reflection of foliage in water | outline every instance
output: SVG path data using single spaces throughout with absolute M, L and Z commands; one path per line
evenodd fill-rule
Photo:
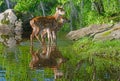
M 96 81 L 119 81 L 120 69 L 120 48 L 119 49 L 120 42 L 119 40 L 113 41 L 96 42 L 92 42 L 91 39 L 87 38 L 85 38 L 78 41 L 73 45 L 68 44 L 60 45 L 62 44 L 58 41 L 59 50 L 63 53 L 62 54 L 65 58 L 69 58 L 69 59 L 66 63 L 61 66 L 61 69 L 64 73 L 64 77 L 60 79 L 56 80 L 57 81 Z M 11 61 L 7 59 L 2 57 L 2 44 L 0 47 L 0 65 L 2 65 L 4 69 L 5 67 L 6 69 L 6 78 L 12 81 L 31 81 L 35 78 L 41 81 L 43 80 L 43 76 L 40 72 L 36 73 L 35 69 L 31 71 L 29 67 L 29 63 L 31 59 L 31 56 L 29 52 L 30 51 L 29 46 L 30 48 L 29 44 L 24 44 L 24 47 L 23 45 L 19 46 L 20 52 L 20 53 L 18 56 L 19 61 L 15 61 L 13 60 Z M 51 70 L 47 68 L 48 69 L 44 69 L 44 74 L 53 74 Z M 52 77 L 52 75 L 46 75 L 46 77 Z M 61 43 L 66 43 L 61 40 L 59 40 L 63 42 Z M 15 57 L 11 58 L 14 59 L 14 58 Z
M 86 81 L 90 80 L 93 81 L 99 81 L 97 80 L 104 81 L 116 81 L 120 79 L 119 77 L 120 73 L 120 47 L 119 49 L 120 42 L 119 40 L 107 41 L 101 42 L 103 41 L 94 42 L 90 39 L 88 38 L 84 38 L 76 42 L 73 46 L 75 51 L 77 51 L 80 60 L 75 68 L 76 68 L 75 76 L 74 77 L 77 75 L 79 78 L 80 79 Z M 78 61 L 77 59 L 76 61 Z
M 32 81 L 36 79 L 36 80 L 43 81 L 44 78 L 42 73 L 40 69 L 39 72 L 35 70 L 30 70 L 29 65 L 30 59 L 31 61 L 31 56 L 29 52 L 30 50 L 29 51 L 29 46 L 19 46 L 19 51 L 20 49 L 19 53 L 18 51 L 16 52 L 18 56 L 17 57 L 18 61 L 16 60 L 15 53 L 13 51 L 16 49 L 12 49 L 14 50 L 12 51 L 9 50 L 7 54 L 8 55 L 2 55 L 4 54 L 2 49 L 5 47 L 2 47 L 1 43 L 0 46 L 0 58 L 1 62 L 0 60 L 0 65 L 2 65 L 2 67 L 6 69 L 6 77 L 7 81 Z M 50 71 L 51 70 L 47 70 L 47 72 L 43 70 L 45 75 L 45 73 L 49 73 Z M 52 73 L 51 75 L 47 75 L 47 77 L 50 77 L 54 75 Z

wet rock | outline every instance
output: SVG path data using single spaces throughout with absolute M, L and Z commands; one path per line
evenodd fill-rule
M 99 33 L 95 35 L 93 40 L 95 41 L 100 40 L 104 41 L 105 40 L 111 40 L 116 39 L 120 39 L 120 21 L 119 23 L 115 24 L 112 28 L 106 31 Z
M 69 32 L 66 37 L 71 40 L 77 40 L 82 37 L 87 36 L 93 36 L 97 33 L 105 31 L 111 28 L 112 26 L 112 24 L 97 24 L 93 25 L 86 27 L 73 31 Z
M 8 9 L 2 13 L 0 13 L 0 24 L 14 24 L 17 19 L 16 15 L 14 13 L 13 9 Z M 8 21 L 10 23 L 5 23 L 2 21 Z
M 101 40 L 102 41 L 107 40 L 120 39 L 120 22 L 115 24 L 114 25 L 110 24 L 92 25 L 88 27 L 83 28 L 73 31 L 72 31 L 67 34 L 67 38 L 69 38 L 71 40 L 78 40 L 78 39 L 86 36 L 91 37 L 93 37 L 93 41 L 96 41 Z
M 9 34 L 13 31 L 12 30 L 9 26 L 10 25 L 2 24 L 4 25 L 0 25 L 0 36 L 3 35 L 11 35 Z
M 22 40 L 21 36 L 22 38 L 21 34 L 22 36 L 22 22 L 19 18 L 18 20 L 17 17 L 12 9 L 8 9 L 2 13 L 0 13 L 0 42 L 2 42 L 5 46 L 12 47 L 16 45 L 18 41 L 21 41 Z
M 7 42 L 7 46 L 11 48 L 15 47 L 16 45 L 16 41 L 14 37 L 12 37 L 8 39 Z

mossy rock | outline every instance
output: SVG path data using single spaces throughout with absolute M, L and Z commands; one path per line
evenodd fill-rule
M 8 24 L 6 25 L 10 24 L 10 21 L 9 20 L 3 19 L 2 21 L 1 19 L 1 24 Z
M 103 32 L 102 36 L 107 36 L 111 34 L 112 30 L 108 30 L 108 31 Z

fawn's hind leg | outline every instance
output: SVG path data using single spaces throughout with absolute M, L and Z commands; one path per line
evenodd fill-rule
M 35 30 L 33 30 L 31 35 L 30 36 L 31 47 L 33 44 L 33 39 L 35 35 Z
M 41 35 L 42 45 L 45 45 L 46 42 L 45 41 L 46 36 L 47 32 L 46 29 L 42 29 L 44 30 L 40 33 Z
M 40 41 L 39 35 L 40 29 L 38 27 L 35 32 L 35 36 L 36 38 L 39 42 L 41 45 L 41 39 Z

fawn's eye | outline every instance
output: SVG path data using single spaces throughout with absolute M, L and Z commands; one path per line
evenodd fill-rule
M 62 8 L 58 8 L 58 10 L 63 11 L 65 10 Z

